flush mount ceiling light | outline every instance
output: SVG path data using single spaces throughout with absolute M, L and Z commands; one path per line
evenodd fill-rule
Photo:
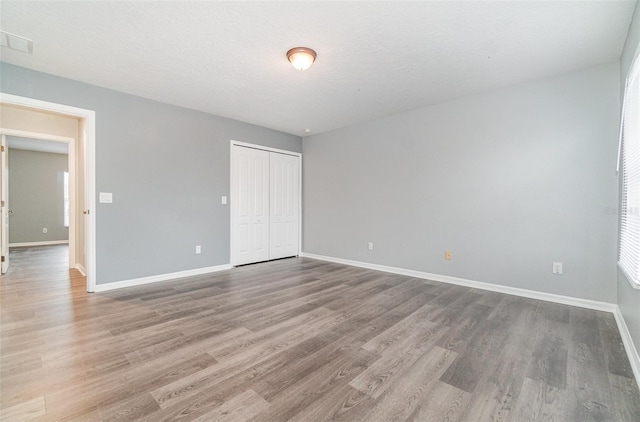
M 289 50 L 286 55 L 288 59 L 295 68 L 302 71 L 308 69 L 314 62 L 316 58 L 316 52 L 310 48 L 304 47 L 296 47 Z

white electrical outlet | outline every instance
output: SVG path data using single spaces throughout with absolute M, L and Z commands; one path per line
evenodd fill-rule
M 562 275 L 563 273 L 563 266 L 562 262 L 553 262 L 553 264 L 552 271 L 554 275 Z
M 195 253 L 198 254 L 202 253 L 201 252 L 201 245 L 196 245 L 195 249 Z
M 47 233 L 48 231 L 48 229 L 47 228 L 43 228 L 42 231 L 43 233 Z
M 368 242 L 368 250 L 372 251 L 374 248 L 373 242 Z

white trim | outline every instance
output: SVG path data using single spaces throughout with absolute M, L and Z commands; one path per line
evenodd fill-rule
M 74 268 L 76 264 L 76 234 L 78 221 L 76 214 L 76 183 L 77 179 L 76 172 L 77 167 L 76 154 L 76 138 L 62 136 L 44 133 L 12 129 L 0 128 L 0 133 L 7 136 L 11 136 L 43 140 L 66 143 L 68 146 L 67 160 L 68 164 L 69 184 L 72 188 L 69 193 L 69 237 L 69 268 Z
M 546 301 L 613 313 L 617 308 L 616 304 L 572 297 L 494 284 L 472 280 L 406 269 L 343 259 L 307 253 L 303 253 L 301 256 L 309 258 L 337 263 L 408 276 L 468 287 L 491 291 L 534 299 Z
M 9 247 L 22 247 L 43 246 L 56 245 L 65 244 L 69 244 L 69 240 L 60 240 L 58 241 L 45 241 L 27 242 L 9 243 Z
M 627 270 L 620 265 L 620 262 L 617 262 L 617 267 L 633 289 L 640 289 L 640 284 L 634 282 L 632 277 L 627 273 Z
M 75 267 L 82 275 L 82 276 L 86 276 L 86 270 L 79 262 Z
M 227 270 L 233 267 L 229 264 L 224 264 L 222 265 L 214 266 L 182 271 L 151 276 L 102 284 L 96 285 L 95 292 L 103 292 L 111 290 L 148 284 L 181 278 L 194 276 Z
M 297 156 L 301 158 L 302 157 L 302 153 L 279 149 L 274 148 L 261 145 L 248 143 L 234 140 L 230 140 L 231 146 L 235 145 L 250 148 L 273 152 L 289 155 Z
M 628 357 L 636 381 L 640 389 L 640 356 L 631 336 L 625 321 L 624 317 L 621 312 L 620 308 L 617 306 L 613 313 Z
M 239 146 L 288 155 L 297 156 L 299 159 L 299 172 L 298 207 L 299 223 L 298 232 L 299 236 L 298 243 L 298 256 L 302 256 L 302 221 L 303 217 L 302 212 L 302 168 L 303 162 L 301 153 L 273 148 L 234 140 L 230 140 L 230 190 L 229 194 L 230 234 L 229 248 L 230 252 L 229 256 L 231 264 L 233 267 L 235 255 L 234 251 L 235 217 L 232 211 L 233 207 L 232 202 L 234 199 L 232 196 L 235 186 L 234 174 L 235 166 L 233 158 L 233 146 Z
M 8 267 L 10 263 L 9 236 L 8 231 L 9 227 L 8 196 L 8 152 L 9 154 L 5 135 L 0 135 L 0 146 L 3 150 L 0 154 L 0 171 L 1 175 L 0 192 L 0 215 L 0 238 L 0 255 L 2 255 L 2 261 L 0 264 L 0 274 L 4 274 L 8 271 Z
M 87 274 L 86 288 L 89 293 L 95 291 L 97 270 L 96 251 L 96 211 L 95 184 L 96 180 L 95 173 L 95 140 L 96 136 L 95 129 L 95 111 L 14 95 L 0 92 L 0 103 L 3 103 L 54 112 L 79 117 L 84 124 L 84 138 L 85 154 L 84 158 L 85 168 L 85 195 L 86 207 L 90 212 L 86 219 L 85 241 L 86 255 L 85 254 Z
M 620 170 L 621 158 L 622 149 L 623 133 L 624 116 L 625 110 L 627 92 L 628 78 L 626 78 L 625 83 L 625 87 L 623 93 L 623 99 L 621 111 L 620 122 L 620 126 L 619 141 L 617 157 L 616 172 L 618 174 Z
M 4 135 L 9 136 L 28 138 L 53 141 L 59 142 L 70 143 L 75 142 L 75 138 L 56 135 L 44 133 L 19 130 L 4 128 L 0 128 L 0 130 Z

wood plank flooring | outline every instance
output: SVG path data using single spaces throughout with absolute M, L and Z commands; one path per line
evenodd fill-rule
M 640 395 L 612 314 L 296 257 L 217 273 L 98 294 L 85 294 L 85 279 L 75 271 L 66 269 L 66 246 L 12 249 L 10 272 L 1 279 L 0 419 L 4 421 L 219 421 L 552 421 L 640 421 Z

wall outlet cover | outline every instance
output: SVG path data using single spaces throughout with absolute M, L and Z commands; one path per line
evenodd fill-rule
M 553 262 L 552 271 L 553 274 L 556 275 L 562 275 L 563 273 L 563 267 L 562 262 Z

